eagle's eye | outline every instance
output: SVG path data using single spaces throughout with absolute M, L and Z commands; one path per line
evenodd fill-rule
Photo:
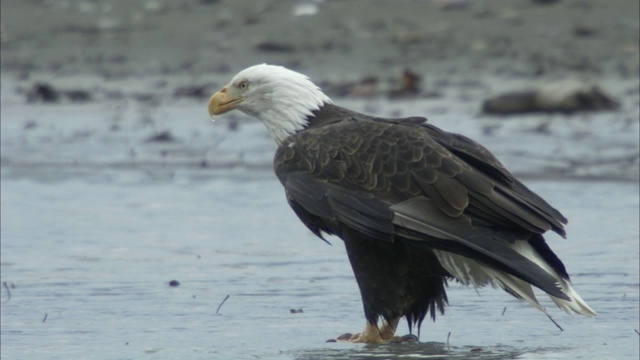
M 238 85 L 238 88 L 242 90 L 244 90 L 248 88 L 248 82 L 245 80 L 241 81 Z

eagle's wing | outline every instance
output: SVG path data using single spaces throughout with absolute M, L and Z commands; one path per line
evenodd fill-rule
M 466 163 L 482 173 L 492 179 L 500 190 L 509 192 L 511 196 L 515 197 L 543 215 L 548 221 L 551 226 L 553 231 L 564 237 L 566 235 L 562 225 L 567 223 L 567 219 L 557 210 L 515 178 L 503 165 L 497 158 L 481 145 L 474 141 L 462 135 L 453 133 L 445 132 L 435 126 L 428 124 L 424 124 L 424 126 L 431 137 L 444 147 Z

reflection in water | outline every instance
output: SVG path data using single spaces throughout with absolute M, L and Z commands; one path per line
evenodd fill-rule
M 426 342 L 422 343 L 412 343 L 377 345 L 354 345 L 350 344 L 349 348 L 337 349 L 328 347 L 326 348 L 310 350 L 299 350 L 293 354 L 294 358 L 298 360 L 311 360 L 320 359 L 343 360 L 363 360 L 396 359 L 473 359 L 488 360 L 513 359 L 525 353 L 535 353 L 535 351 L 518 349 L 505 346 L 481 347 L 474 347 L 470 346 L 460 347 L 447 346 L 446 344 L 437 342 Z M 545 352 L 550 351 L 547 348 Z

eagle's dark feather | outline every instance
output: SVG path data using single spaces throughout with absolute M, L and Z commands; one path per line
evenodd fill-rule
M 563 264 L 547 246 L 542 234 L 550 229 L 563 236 L 566 220 L 559 212 L 513 177 L 491 153 L 479 144 L 463 136 L 445 132 L 427 123 L 425 118 L 383 119 L 360 114 L 327 103 L 310 116 L 307 128 L 288 137 L 278 148 L 274 161 L 276 174 L 285 188 L 289 203 L 298 216 L 315 235 L 322 236 L 322 232 L 336 235 L 343 239 L 361 292 L 367 321 L 375 324 L 380 316 L 388 320 L 405 315 L 410 326 L 421 323 L 426 315 L 444 311 L 447 300 L 445 291 L 446 279 L 452 276 L 440 263 L 433 251 L 440 250 L 471 258 L 530 283 L 560 299 L 569 299 L 558 287 L 554 277 L 510 246 L 516 242 L 527 242 L 562 278 L 569 279 Z

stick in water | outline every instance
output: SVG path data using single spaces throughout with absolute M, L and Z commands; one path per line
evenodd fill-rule
M 557 327 L 562 331 L 564 331 L 564 330 L 552 317 L 548 314 L 546 314 L 547 316 L 556 326 Z
M 216 313 L 217 315 L 221 307 L 226 301 L 229 297 L 231 295 L 227 295 L 223 300 L 218 307 L 216 311 Z
M 5 287 L 6 291 L 7 291 L 8 297 L 6 301 L 8 302 L 11 298 L 11 293 L 8 286 L 6 282 L 3 282 L 3 286 Z

